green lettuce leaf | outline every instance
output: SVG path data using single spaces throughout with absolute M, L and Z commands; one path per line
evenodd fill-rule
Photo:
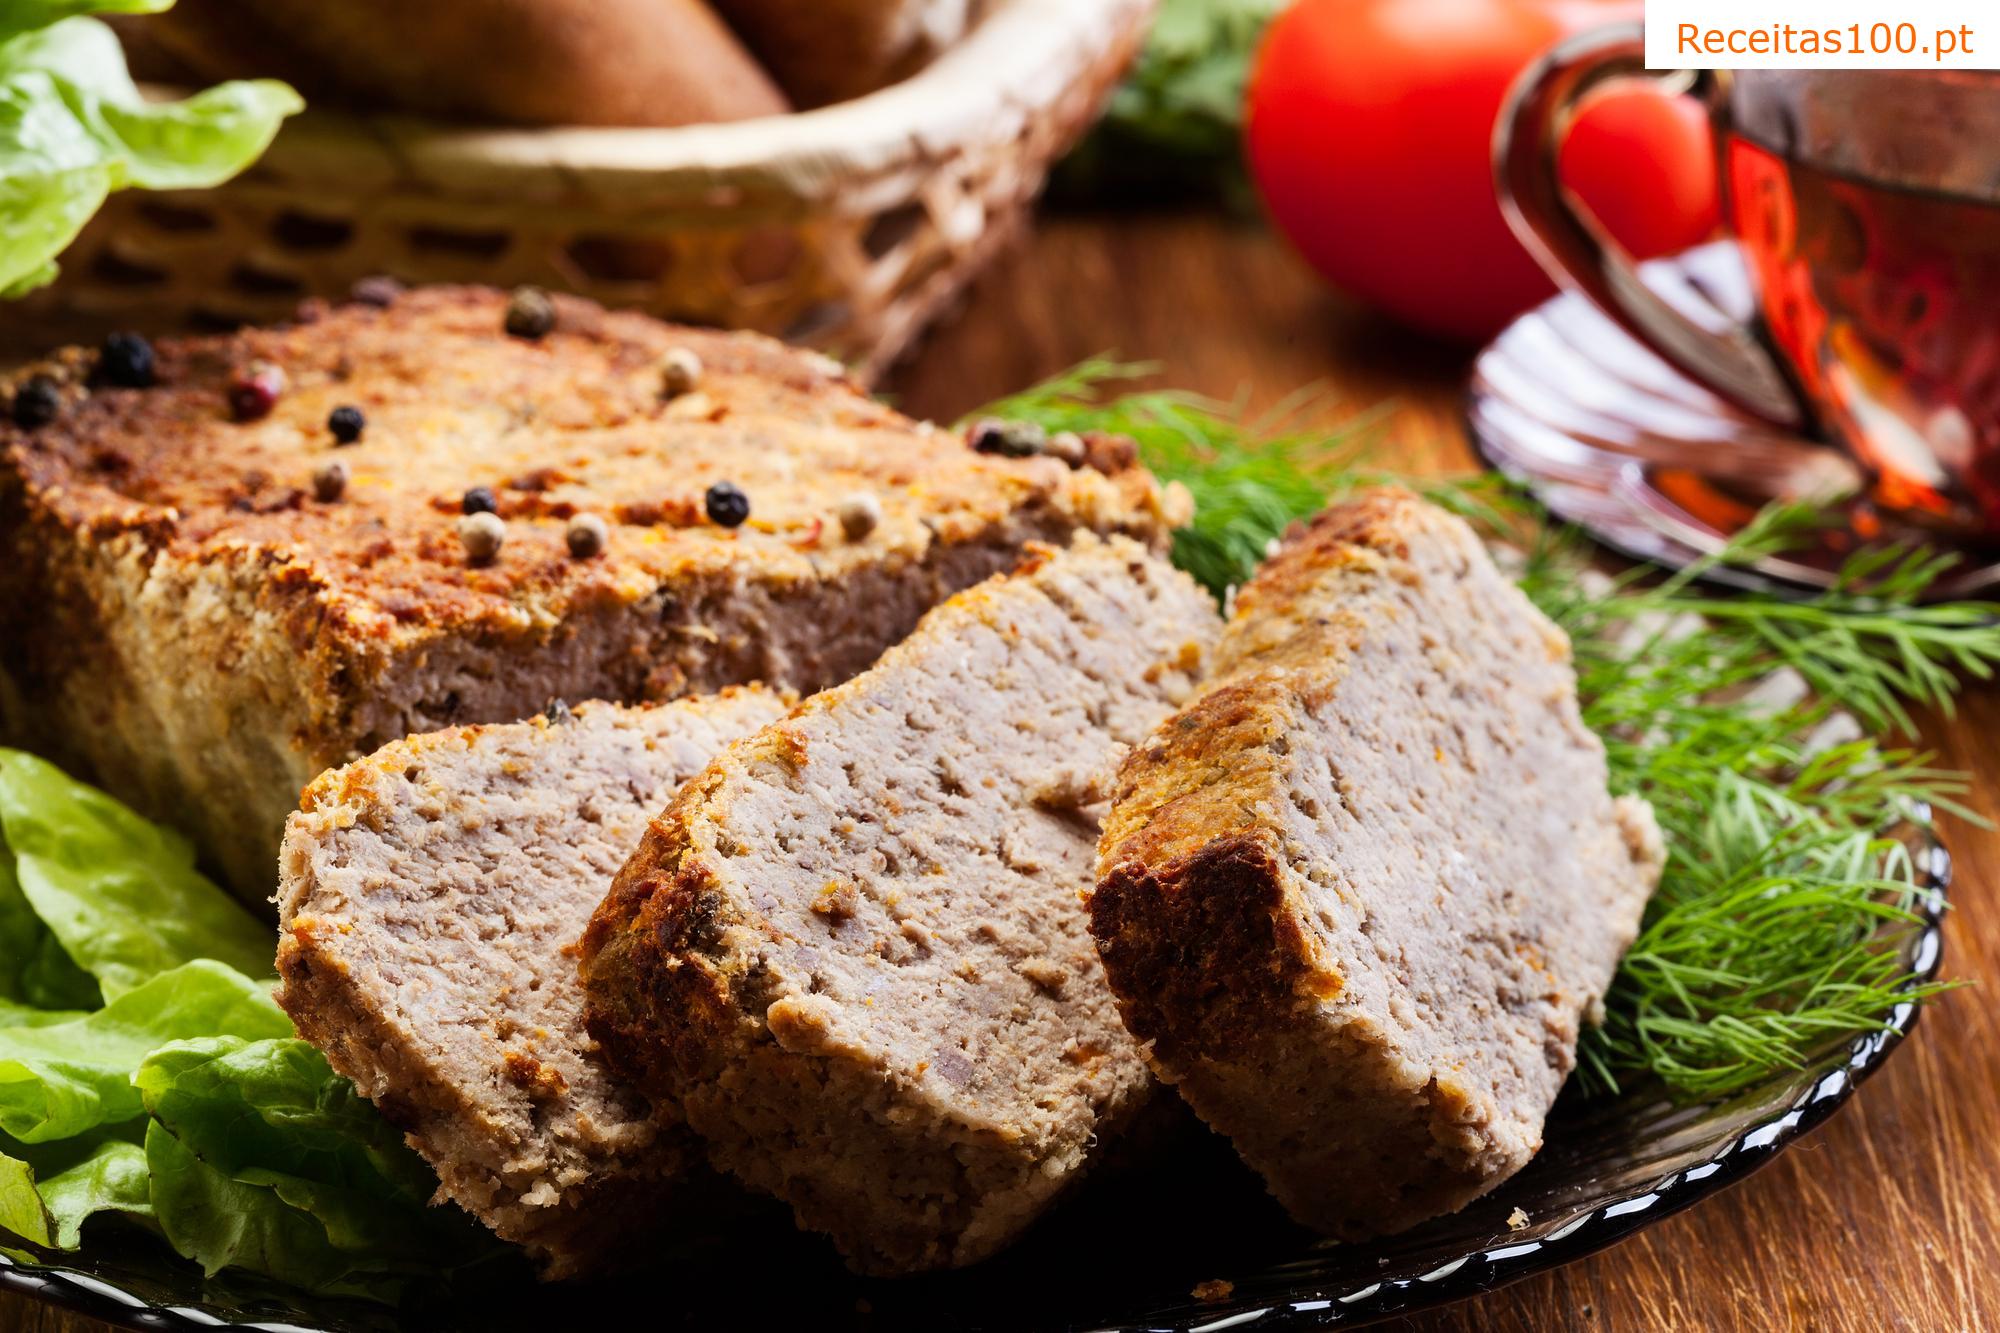
M 382 1296 L 381 1279 L 440 1273 L 493 1251 L 496 1243 L 455 1210 L 425 1207 L 436 1180 L 391 1126 L 307 1043 L 296 1039 L 248 1041 L 225 1037 L 170 1043 L 148 1058 L 134 1079 L 153 1122 L 147 1142 L 157 1220 L 176 1248 L 214 1273 L 219 1265 L 247 1267 L 302 1285 Z
M 264 152 L 282 118 L 303 106 L 287 86 L 267 80 L 229 82 L 177 101 L 127 106 L 106 102 L 96 105 L 98 120 L 122 155 L 128 184 L 150 190 L 210 188 L 231 178 Z
M 498 1243 L 456 1209 L 428 1207 L 436 1178 L 389 1124 L 303 1040 L 270 995 L 270 932 L 195 871 L 188 843 L 37 758 L 0 749 L 0 1230 L 40 1246 L 75 1247 L 87 1220 L 106 1213 L 149 1227 L 211 1273 L 230 1266 L 325 1291 L 389 1301 L 464 1264 L 501 1253 Z
M 223 84 L 177 102 L 147 102 L 128 74 L 117 37 L 100 22 L 72 21 L 21 35 L 0 48 L 0 75 L 10 66 L 20 71 L 24 84 L 32 89 L 41 78 L 55 82 L 60 101 L 101 158 L 120 167 L 119 184 L 151 189 L 205 188 L 223 182 L 262 152 L 282 117 L 300 108 L 296 95 L 287 86 L 262 79 Z
M 397 1131 L 343 1078 L 335 1075 L 318 1049 L 297 1038 L 251 1040 L 224 1036 L 173 1042 L 151 1054 L 133 1078 L 149 1114 L 169 1127 L 207 1161 L 232 1174 L 271 1168 L 338 1188 L 351 1188 L 379 1198 L 421 1203 L 433 1192 L 434 1178 Z
M 149 1224 L 152 1212 L 142 1142 L 146 1122 L 137 1120 L 123 1125 L 102 1127 L 70 1139 L 45 1144 L 25 1144 L 0 1136 L 0 1228 L 41 1246 L 72 1250 L 79 1244 L 82 1224 L 95 1213 L 116 1212 Z
M 72 1011 L 97 1008 L 103 1001 L 95 979 L 75 965 L 30 904 L 21 889 L 12 858 L 0 840 L 0 1025 L 38 1021 L 42 1011 Z M 66 1015 L 57 1012 L 54 1022 Z
M 268 994 L 269 982 L 257 982 L 213 961 L 196 961 L 155 978 L 94 1013 L 62 1023 L 0 1029 L 0 1131 L 28 1144 L 72 1137 L 101 1125 L 129 1120 L 144 1111 L 140 1092 L 131 1081 L 149 1056 L 168 1042 L 223 1033 L 254 1039 L 292 1036 L 292 1025 Z
M 328 1242 L 325 1231 L 312 1215 L 288 1205 L 267 1187 L 239 1182 L 206 1164 L 157 1121 L 148 1124 L 144 1148 L 154 1214 L 162 1233 L 179 1254 L 198 1263 L 209 1277 L 229 1266 L 250 1269 L 300 1286 L 323 1289 L 334 1287 L 352 1268 L 350 1260 Z
M 88 12 L 152 12 L 166 8 L 170 0 L 7 0 L 0 8 L 0 295 L 16 295 L 50 279 L 55 260 L 112 191 L 123 188 L 180 189 L 212 186 L 232 177 L 263 153 L 284 119 L 304 107 L 296 93 L 280 82 L 256 80 L 227 83 L 178 102 L 148 102 L 132 82 L 117 37 Z
M 192 849 L 185 839 L 145 820 L 100 791 L 71 779 L 55 766 L 20 751 L 0 750 L 0 834 L 18 892 L 72 961 L 93 976 L 111 1001 L 170 970 L 199 958 L 214 959 L 251 977 L 269 974 L 275 946 L 270 931 L 194 868 Z M 50 1008 L 89 1002 L 50 980 L 34 995 L 24 988 L 19 995 Z
M 48 1245 L 51 1240 L 50 1219 L 36 1186 L 34 1169 L 26 1161 L 10 1156 L 0 1155 L 0 1228 L 38 1245 Z
M 89 1150 L 68 1166 L 41 1177 L 39 1189 L 43 1204 L 57 1228 L 51 1242 L 59 1249 L 74 1249 L 79 1245 L 82 1222 L 99 1213 L 112 1212 L 149 1222 L 153 1217 L 147 1159 L 140 1141 L 144 1134 L 143 1121 L 126 1128 L 130 1137 L 105 1137 L 89 1145 Z M 67 1140 L 63 1147 L 80 1141 Z

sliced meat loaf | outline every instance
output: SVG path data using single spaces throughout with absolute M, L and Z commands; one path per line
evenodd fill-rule
M 943 603 L 873 669 L 806 702 L 792 717 L 727 750 L 657 819 L 594 918 L 581 946 L 590 1025 L 615 1067 L 659 1098 L 680 1102 L 716 1164 L 791 1204 L 802 1226 L 828 1232 L 858 1270 L 888 1273 L 970 1263 L 1005 1245 L 1090 1161 L 1097 1141 L 1147 1096 L 1151 1080 L 1103 985 L 1080 900 L 1092 877 L 1098 820 L 1089 806 L 1123 750 L 1188 695 L 1220 624 L 1211 603 L 1191 581 L 1132 542 L 1086 537 Z
M 1091 452 L 1097 466 L 987 454 L 871 400 L 834 362 L 754 335 L 681 328 L 558 295 L 549 309 L 484 289 L 441 287 L 312 311 L 292 326 L 159 342 L 150 387 L 120 387 L 140 374 L 77 348 L 0 379 L 0 404 L 37 374 L 60 385 L 56 418 L 29 427 L 0 411 L 0 730 L 189 835 L 242 896 L 267 899 L 284 822 L 312 777 L 411 733 L 528 717 L 553 697 L 647 703 L 754 681 L 809 693 L 860 671 L 945 597 L 1015 563 L 1028 541 L 1062 542 L 1081 527 L 1164 544 L 1186 501 L 1111 449 Z M 466 506 L 495 508 L 505 541 L 490 555 L 459 533 Z M 275 402 L 231 406 L 258 361 L 285 378 Z M 607 536 L 597 554 L 572 554 L 567 527 L 580 514 L 601 518 Z M 850 498 L 876 522 L 845 527 L 837 513 Z M 743 492 L 748 517 L 724 490 L 711 516 L 707 492 L 723 482 Z M 344 487 L 315 479 L 338 464 Z
M 574 960 L 565 952 L 671 792 L 727 744 L 784 715 L 782 697 L 754 687 L 645 709 L 593 704 L 516 724 L 461 728 L 407 738 L 313 782 L 288 827 L 282 859 L 280 1001 L 302 1032 L 401 1128 L 439 1174 L 442 1193 L 535 1255 L 550 1276 L 567 1276 L 613 1259 L 666 1213 L 689 1156 L 687 1135 L 602 1068 L 584 1031 Z
M 1661 869 L 1660 837 L 1644 802 L 1609 795 L 1603 746 L 1581 722 L 1567 638 L 1500 574 L 1465 523 L 1406 492 L 1384 491 L 1326 511 L 1241 590 L 1208 686 L 1124 762 L 1104 832 L 1091 927 L 1129 1030 L 1146 1044 L 1154 1069 L 1235 1146 L 1300 1222 L 1346 1238 L 1395 1231 L 1462 1205 L 1517 1171 L 1539 1149 L 1544 1118 L 1573 1063 L 1580 1021 L 1604 993 Z

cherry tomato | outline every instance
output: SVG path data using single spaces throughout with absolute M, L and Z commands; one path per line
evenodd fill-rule
M 1609 85 L 1586 100 L 1557 155 L 1562 181 L 1585 202 L 1609 233 L 1637 258 L 1648 258 L 1680 252 L 1708 239 L 1719 224 L 1718 174 L 1706 111 L 1692 99 L 1669 95 L 1653 84 L 1636 80 Z
M 1246 145 L 1251 168 L 1271 215 L 1306 258 L 1330 280 L 1416 327 L 1464 340 L 1486 339 L 1554 289 L 1553 285 L 1508 229 L 1494 194 L 1491 169 L 1492 128 L 1509 84 L 1533 59 L 1578 30 L 1639 15 L 1634 0 L 1300 0 L 1273 20 L 1262 44 L 1247 96 Z M 1638 240 L 1641 255 L 1657 253 L 1653 241 L 1699 239 L 1716 225 L 1715 178 L 1697 108 L 1674 108 L 1662 93 L 1635 85 L 1592 100 L 1572 130 L 1575 188 L 1620 236 Z

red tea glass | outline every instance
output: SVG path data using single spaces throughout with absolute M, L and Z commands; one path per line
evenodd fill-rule
M 1640 28 L 1622 25 L 1569 42 L 1522 75 L 1496 128 L 1495 164 L 1502 201 L 1517 232 L 1554 277 L 1580 291 L 1679 368 L 1746 410 L 1784 427 L 1816 429 L 1845 447 L 1868 472 L 1877 504 L 1957 541 L 2000 545 L 2000 73 L 1976 71 L 1753 70 L 1647 73 Z M 1713 310 L 1674 303 L 1639 280 L 1632 261 L 1558 182 L 1553 162 L 1578 102 L 1608 79 L 1657 77 L 1707 105 L 1715 133 L 1725 225 L 1737 240 L 1757 289 L 1761 318 L 1749 327 L 1733 324 Z

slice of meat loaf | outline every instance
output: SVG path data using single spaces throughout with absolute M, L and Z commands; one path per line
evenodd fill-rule
M 1581 721 L 1566 637 L 1499 573 L 1467 524 L 1406 492 L 1387 490 L 1324 512 L 1241 590 L 1207 687 L 1126 759 L 1104 831 L 1091 927 L 1128 1028 L 1146 1044 L 1154 1069 L 1236 1147 L 1298 1221 L 1344 1238 L 1391 1232 L 1461 1206 L 1518 1170 L 1539 1150 L 1544 1117 L 1573 1064 L 1580 1018 L 1600 1001 L 1658 876 L 1663 855 L 1649 806 L 1609 796 L 1603 747 Z
M 993 457 L 872 401 L 830 361 L 757 336 L 687 329 L 557 296 L 551 330 L 537 337 L 533 302 L 509 316 L 505 293 L 434 288 L 313 313 L 294 326 L 159 343 L 153 387 L 115 387 L 133 368 L 74 348 L 0 382 L 0 404 L 37 373 L 61 384 L 58 416 L 33 428 L 0 411 L 0 728 L 195 838 L 205 859 L 248 898 L 268 898 L 283 822 L 311 777 L 413 732 L 529 717 L 551 698 L 656 701 L 752 680 L 806 692 L 846 679 L 906 634 L 931 604 L 1016 562 L 1029 540 L 1064 542 L 1076 529 L 1122 532 L 1159 545 L 1186 504 L 1109 450 L 1075 470 L 1053 457 Z M 505 542 L 491 558 L 475 558 L 458 531 L 466 504 L 496 508 Z M 609 528 L 601 554 L 572 556 L 566 530 L 575 515 L 597 515 Z M 874 500 L 880 521 L 850 536 L 836 513 L 850 496 Z M 243 385 L 260 360 L 286 378 L 271 409 Z M 726 491 L 710 518 L 706 493 L 726 481 L 748 497 L 748 519 L 735 526 Z M 315 478 L 338 463 L 345 487 Z
M 858 1270 L 887 1273 L 970 1263 L 1005 1245 L 1088 1163 L 1098 1139 L 1144 1102 L 1151 1081 L 1101 979 L 1080 899 L 1092 878 L 1098 819 L 1086 808 L 1122 752 L 1187 695 L 1220 626 L 1212 604 L 1190 580 L 1130 541 L 1087 538 L 947 601 L 872 670 L 805 703 L 792 717 L 723 753 L 655 822 L 593 919 L 581 946 L 590 1023 L 613 1065 L 657 1097 L 679 1100 L 717 1165 L 791 1204 L 802 1227 L 827 1231 Z
M 569 947 L 653 816 L 677 788 L 728 743 L 783 716 L 787 703 L 773 692 L 751 688 L 649 708 L 591 704 L 518 724 L 460 728 L 407 738 L 312 783 L 288 826 L 282 860 L 279 999 L 302 1033 L 393 1120 L 439 1173 L 441 1193 L 533 1253 L 550 1276 L 566 1276 L 612 1259 L 667 1210 L 688 1157 L 688 1135 L 603 1069 L 582 1026 L 583 999 Z

